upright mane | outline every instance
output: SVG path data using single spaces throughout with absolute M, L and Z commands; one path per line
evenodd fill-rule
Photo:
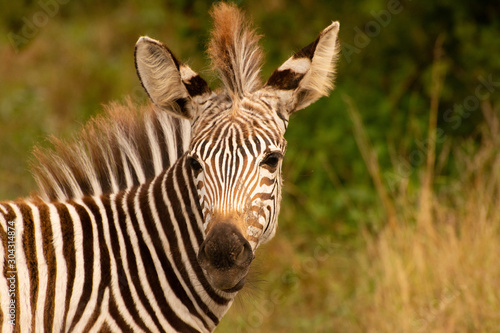
M 129 101 L 125 104 L 114 103 L 106 107 L 105 114 L 97 117 L 88 123 L 74 139 L 67 141 L 51 138 L 52 149 L 35 148 L 32 164 L 32 171 L 39 188 L 37 195 L 46 200 L 64 200 L 77 198 L 87 195 L 99 195 L 107 193 L 116 193 L 121 190 L 144 183 L 158 175 L 176 161 L 188 148 L 191 132 L 189 121 L 173 117 L 151 105 L 138 107 Z
M 211 14 L 214 20 L 214 27 L 211 33 L 211 39 L 209 43 L 208 52 L 211 58 L 214 69 L 218 71 L 220 77 L 226 89 L 237 96 L 241 96 L 246 92 L 251 92 L 262 87 L 260 76 L 260 72 L 263 54 L 258 44 L 260 37 L 250 25 L 241 12 L 234 4 L 220 3 L 214 5 Z

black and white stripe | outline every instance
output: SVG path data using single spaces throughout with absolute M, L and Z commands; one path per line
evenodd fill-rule
M 16 328 L 23 332 L 32 331 L 98 331 L 104 327 L 124 331 L 192 332 L 212 331 L 232 301 L 232 295 L 215 289 L 209 284 L 196 259 L 196 254 L 204 236 L 202 228 L 202 214 L 197 198 L 197 192 L 192 177 L 186 170 L 186 157 L 182 157 L 168 170 L 150 182 L 117 194 L 96 196 L 62 202 L 50 203 L 34 200 L 23 202 L 5 202 L 0 205 L 0 232 L 2 256 L 0 266 L 5 267 L 5 260 L 8 256 L 6 243 L 8 222 L 14 222 L 16 230 L 16 286 L 18 301 L 16 311 Z M 0 325 L 5 333 L 15 328 L 8 323 L 6 311 L 10 298 L 7 293 L 6 280 L 1 280 L 0 291 L 2 315 Z

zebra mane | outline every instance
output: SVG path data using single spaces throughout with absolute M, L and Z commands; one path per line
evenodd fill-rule
M 215 4 L 211 12 L 214 22 L 214 27 L 211 33 L 211 38 L 209 43 L 208 50 L 213 66 L 218 72 L 221 79 L 225 87 L 236 96 L 241 96 L 246 92 L 252 92 L 262 86 L 260 78 L 260 71 L 262 64 L 262 51 L 258 44 L 260 37 L 250 25 L 238 8 L 233 4 L 222 3 Z
M 46 200 L 67 200 L 89 195 L 97 195 L 112 193 L 144 183 L 153 178 L 169 167 L 187 150 L 192 132 L 189 121 L 173 117 L 151 106 L 136 107 L 130 100 L 123 104 L 113 103 L 105 107 L 106 113 L 91 120 L 74 139 L 67 141 L 50 138 L 53 149 L 35 147 L 33 160 L 31 161 L 32 171 L 39 188 L 37 195 Z

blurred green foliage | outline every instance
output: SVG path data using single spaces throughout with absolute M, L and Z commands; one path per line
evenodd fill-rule
M 264 80 L 295 51 L 308 44 L 333 20 L 341 21 L 340 40 L 342 46 L 335 89 L 332 94 L 293 116 L 286 136 L 289 144 L 284 168 L 285 188 L 280 234 L 295 239 L 295 245 L 304 243 L 318 235 L 329 235 L 341 240 L 355 235 L 361 226 L 376 229 L 385 224 L 385 215 L 353 136 L 352 123 L 346 110 L 345 96 L 350 96 L 359 110 L 389 186 L 393 176 L 409 180 L 408 195 L 412 195 L 411 184 L 419 181 L 419 169 L 426 163 L 418 154 L 426 144 L 431 86 L 430 82 L 436 39 L 443 38 L 442 62 L 446 75 L 439 108 L 438 123 L 443 139 L 438 142 L 439 183 L 445 184 L 461 168 L 448 155 L 448 151 L 461 144 L 463 139 L 479 135 L 476 129 L 484 120 L 480 108 L 485 102 L 497 109 L 500 101 L 500 8 L 498 1 L 406 0 L 307 1 L 261 0 L 235 1 L 252 17 L 259 32 L 265 35 L 261 42 L 266 54 L 263 76 Z M 147 35 L 165 42 L 176 55 L 205 77 L 214 87 L 219 84 L 210 69 L 205 50 L 211 24 L 209 13 L 211 1 L 171 1 L 149 0 L 107 1 L 85 0 L 22 0 L 0 5 L 0 199 L 11 199 L 27 195 L 35 188 L 26 164 L 33 144 L 47 144 L 43 139 L 49 135 L 68 137 L 92 116 L 101 112 L 101 105 L 114 100 L 123 100 L 129 95 L 139 103 L 145 102 L 146 98 L 135 75 L 133 56 L 134 45 L 139 35 Z

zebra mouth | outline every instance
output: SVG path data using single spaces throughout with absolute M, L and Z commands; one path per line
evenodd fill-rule
M 244 287 L 246 280 L 246 276 L 245 276 L 233 287 L 229 289 L 222 289 L 223 291 L 228 293 L 232 293 L 236 292 L 240 290 Z
M 224 222 L 216 225 L 210 231 L 205 240 L 201 245 L 198 254 L 198 261 L 207 278 L 212 285 L 218 289 L 227 292 L 236 292 L 243 288 L 252 261 L 254 256 L 251 246 L 234 225 L 230 223 Z
M 228 293 L 232 293 L 236 292 L 240 290 L 244 287 L 246 280 L 248 269 L 240 273 L 232 271 L 221 271 L 202 268 L 208 280 L 212 286 L 220 290 Z

